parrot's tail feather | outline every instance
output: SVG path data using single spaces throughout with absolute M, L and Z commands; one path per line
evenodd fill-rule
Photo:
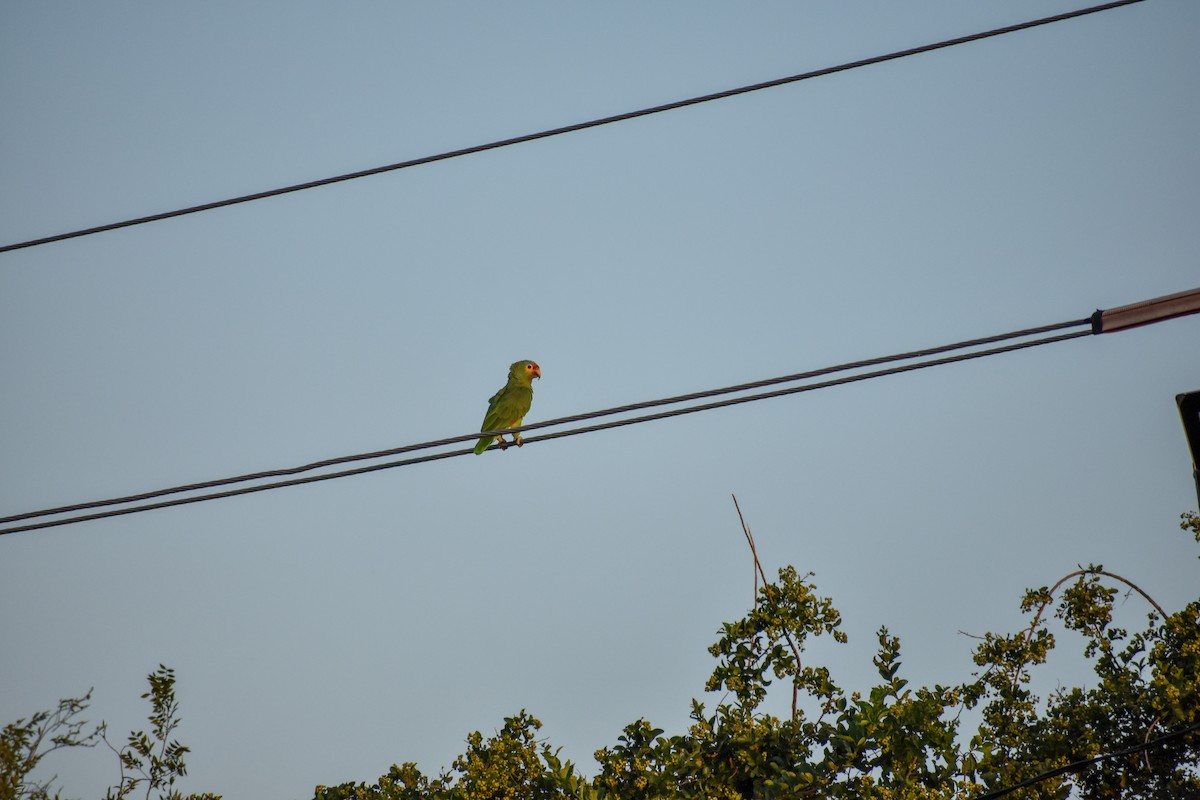
M 474 448 L 474 453 L 477 455 L 482 454 L 491 444 L 494 440 L 494 437 L 486 437 L 480 439 Z

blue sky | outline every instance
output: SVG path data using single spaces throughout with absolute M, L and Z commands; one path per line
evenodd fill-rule
M 544 368 L 528 422 L 1059 321 L 1198 286 L 1198 5 L 1158 1 L 644 119 L 225 209 L 0 255 L 0 513 L 16 513 L 475 431 L 510 362 L 532 357 Z M 523 707 L 545 722 L 543 733 L 590 774 L 590 754 L 640 716 L 678 732 L 713 663 L 704 648 L 750 604 L 751 566 L 729 494 L 737 493 L 769 571 L 788 563 L 810 571 L 845 616 L 851 644 L 814 650 L 848 689 L 869 687 L 874 630 L 885 624 L 901 638 L 910 681 L 951 683 L 970 674 L 971 634 L 1019 627 L 1018 596 L 1091 561 L 1134 580 L 1170 610 L 1195 597 L 1200 562 L 1175 524 L 1197 502 L 1174 394 L 1200 388 L 1200 316 L 1150 327 L 665 421 L 274 492 L 0 537 L 0 720 L 9 721 L 95 686 L 92 714 L 116 734 L 145 725 L 144 676 L 162 662 L 177 669 L 190 767 L 184 789 L 242 797 L 309 797 L 314 784 L 371 779 L 408 759 L 433 772 L 451 761 L 469 730 L 492 731 Z M 1017 0 L 1002 3 L 516 4 L 300 3 L 5 3 L 0 16 L 0 243 L 16 242 L 454 149 L 832 65 L 1079 7 Z M 49 760 L 69 796 L 98 796 L 116 777 L 115 758 L 99 750 Z M 1070 640 L 1042 674 L 1048 686 L 1082 679 Z M 1135 625 L 1145 611 L 1132 599 L 1122 607 Z

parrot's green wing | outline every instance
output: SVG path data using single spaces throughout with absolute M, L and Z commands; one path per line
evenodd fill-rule
M 482 425 L 480 431 L 494 430 L 500 427 L 488 424 L 495 420 L 496 416 L 496 409 L 500 399 L 507 388 L 507 385 L 495 393 L 489 400 L 489 405 Z M 474 449 L 475 454 L 482 454 L 492 443 L 496 439 L 493 437 L 480 438 Z
M 531 406 L 533 393 L 531 386 L 509 385 L 505 386 L 490 399 L 488 410 L 481 427 L 481 431 L 504 429 L 520 426 Z M 484 437 L 475 445 L 475 453 L 480 454 L 491 445 L 494 437 Z

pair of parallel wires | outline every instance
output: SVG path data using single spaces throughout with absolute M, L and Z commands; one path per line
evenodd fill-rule
M 1051 344 L 1200 313 L 1200 287 L 1196 289 L 1095 313 L 1087 317 L 927 348 L 839 364 L 818 369 L 597 410 L 528 424 L 520 427 L 468 433 L 393 448 L 326 459 L 297 466 L 256 472 L 96 501 L 92 501 L 0 517 L 0 525 L 23 523 L 0 529 L 0 535 L 28 531 L 295 486 L 414 465 L 473 454 L 473 447 L 442 449 L 488 437 L 558 428 L 523 438 L 526 445 L 797 394 Z M 360 461 L 378 462 L 347 469 L 320 471 Z M 389 461 L 380 460 L 425 450 L 438 451 Z M 668 406 L 674 407 L 634 416 L 629 414 Z M 592 421 L 612 415 L 620 418 L 599 422 Z M 318 474 L 286 478 L 315 470 Z M 583 421 L 590 424 L 563 428 Z M 850 373 L 831 378 L 835 373 Z

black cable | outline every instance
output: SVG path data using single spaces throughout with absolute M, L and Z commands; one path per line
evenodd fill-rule
M 508 434 L 518 430 L 527 431 L 617 414 L 797 381 L 848 370 L 922 357 L 1090 324 L 1089 317 L 901 353 L 852 362 L 799 373 L 615 407 L 537 422 L 514 429 L 466 434 L 389 449 L 326 459 L 294 467 L 274 469 L 145 492 L 127 496 L 27 512 L 0 518 L 2 524 L 33 518 L 146 500 L 167 495 L 274 477 L 280 477 L 356 461 L 368 460 L 477 439 L 484 435 Z
M 327 178 L 315 180 L 251 194 L 27 241 L 0 246 L 0 253 L 147 223 L 318 187 L 555 136 L 624 121 L 801 81 L 1019 31 L 1137 3 L 1144 0 L 1116 0 L 1116 1 L 955 38 L 790 76 L 551 129 Z
M 886 369 L 752 395 L 733 398 L 630 418 L 524 438 L 526 444 L 641 423 L 814 390 L 999 354 L 1092 335 L 1090 329 L 1010 344 L 995 348 L 891 367 Z M 0 535 L 28 531 L 156 509 L 241 495 L 344 477 L 470 454 L 474 449 L 468 448 L 341 471 L 172 500 L 1 529 Z M 443 443 L 479 438 L 481 434 L 475 434 L 411 446 L 400 450 L 411 450 Z M 512 432 L 561 423 L 545 422 L 503 431 Z M 592 417 L 615 412 L 605 411 L 565 418 L 569 420 Z
M 1141 752 L 1200 729 L 1200 723 L 1196 723 L 1150 741 L 1118 751 L 1075 762 L 1046 772 L 1034 777 L 1008 787 L 986 793 L 975 798 L 975 800 L 994 800 L 1012 792 L 1058 776 L 1064 774 L 1077 772 L 1088 766 L 1109 759 Z

